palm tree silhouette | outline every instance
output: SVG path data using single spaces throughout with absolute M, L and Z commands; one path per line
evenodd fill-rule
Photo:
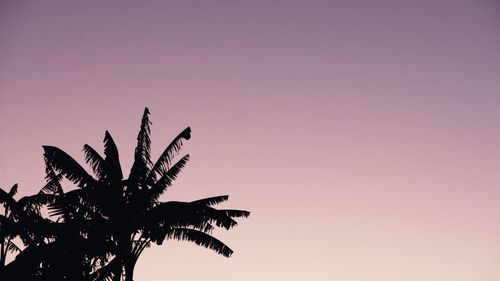
M 233 252 L 228 246 L 211 235 L 215 226 L 230 229 L 237 224 L 234 218 L 249 216 L 250 212 L 241 210 L 218 210 L 212 207 L 228 199 L 227 195 L 212 197 L 189 202 L 162 202 L 158 199 L 172 183 L 190 158 L 188 154 L 173 164 L 174 158 L 181 148 L 183 140 L 189 140 L 192 132 L 189 127 L 182 131 L 166 148 L 156 162 L 152 162 L 150 153 L 151 149 L 149 110 L 145 108 L 137 140 L 133 164 L 128 178 L 124 179 L 115 142 L 107 130 L 104 139 L 104 157 L 88 145 L 84 146 L 85 159 L 92 169 L 95 177 L 91 175 L 75 160 L 61 149 L 51 146 L 43 146 L 49 182 L 58 182 L 62 176 L 77 185 L 78 189 L 63 193 L 57 189 L 45 188 L 45 192 L 55 195 L 55 200 L 49 207 L 53 216 L 57 216 L 65 224 L 77 226 L 75 237 L 91 241 L 101 241 L 101 245 L 107 249 L 106 253 L 95 256 L 87 255 L 86 262 L 91 265 L 93 271 L 88 277 L 93 280 L 121 280 L 122 276 L 127 281 L 132 281 L 135 265 L 143 250 L 152 243 L 161 245 L 165 239 L 187 240 L 210 249 L 228 258 Z
M 20 279 L 27 280 L 32 276 L 39 274 L 39 264 L 44 261 L 42 257 L 39 249 L 55 237 L 59 230 L 55 223 L 41 216 L 40 209 L 41 205 L 46 205 L 53 201 L 53 196 L 43 193 L 23 197 L 17 201 L 13 198 L 17 193 L 18 186 L 16 184 L 7 192 L 0 188 L 0 203 L 3 207 L 4 212 L 0 217 L 0 276 L 5 277 L 15 276 Z M 14 261 L 10 263 L 6 267 L 6 257 L 9 252 L 13 254 L 17 252 L 21 252 Z M 13 241 L 16 237 L 24 245 L 23 250 Z
M 10 252 L 14 253 L 16 252 L 20 252 L 20 248 L 15 244 L 13 240 L 16 235 L 16 227 L 15 222 L 13 216 L 12 209 L 17 202 L 13 198 L 16 193 L 17 193 L 18 185 L 14 184 L 9 191 L 10 192 L 6 192 L 2 189 L 0 189 L 0 202 L 4 210 L 4 214 L 0 215 L 0 268 L 4 268 L 5 266 L 7 255 Z

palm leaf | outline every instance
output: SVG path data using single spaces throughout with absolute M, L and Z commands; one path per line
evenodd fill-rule
M 38 193 L 33 195 L 27 196 L 25 196 L 18 200 L 17 204 L 18 202 L 19 207 L 26 211 L 30 211 L 28 212 L 33 213 L 39 214 L 40 212 L 40 208 L 41 206 L 50 204 L 54 202 L 56 198 L 56 196 L 52 194 Z
M 65 222 L 77 216 L 81 216 L 85 214 L 89 214 L 93 213 L 91 204 L 88 203 L 89 198 L 92 198 L 90 190 L 75 189 L 71 191 L 67 192 L 60 196 L 57 196 L 56 200 L 48 206 L 49 214 L 53 216 L 62 216 Z M 96 194 L 97 190 L 93 190 L 92 194 Z
M 169 169 L 172 160 L 176 153 L 178 153 L 182 145 L 182 139 L 189 140 L 191 137 L 191 131 L 190 127 L 185 128 L 167 147 L 156 162 L 149 174 L 148 178 L 148 182 L 152 182 L 156 181 L 157 177 L 162 175 L 165 171 Z
M 249 217 L 250 213 L 250 212 L 242 210 L 234 210 L 228 209 L 224 209 L 222 210 L 218 210 L 218 211 L 223 213 L 228 216 L 232 218 L 238 218 L 242 217 L 245 218 Z
M 149 168 L 151 164 L 150 147 L 151 143 L 150 136 L 150 129 L 149 112 L 148 108 L 145 108 L 141 123 L 140 131 L 139 131 L 137 139 L 137 145 L 135 151 L 134 158 L 134 162 L 130 173 L 128 185 L 129 189 L 134 190 L 140 187 L 139 185 L 143 183 L 147 176 Z
M 45 178 L 47 183 L 42 188 L 39 192 L 41 194 L 62 194 L 63 192 L 61 182 L 63 177 L 63 173 L 56 174 L 56 173 L 48 162 L 45 159 L 46 169 L 46 174 Z
M 50 146 L 43 146 L 45 153 L 44 155 L 46 160 L 55 171 L 59 172 L 68 179 L 76 184 L 78 187 L 86 189 L 91 188 L 95 188 L 98 183 L 95 179 L 90 176 L 80 164 L 65 152 L 60 149 L 56 147 Z
M 102 180 L 105 176 L 104 165 L 104 160 L 101 155 L 90 146 L 87 144 L 85 144 L 83 149 L 85 156 L 85 160 L 91 167 L 97 177 Z
M 199 204 L 195 204 L 187 202 L 170 201 L 159 204 L 146 213 L 143 219 L 145 223 L 146 227 L 160 223 L 165 227 L 192 226 L 202 230 L 204 230 L 207 224 L 214 224 L 219 227 L 228 229 L 233 227 L 238 223 L 222 212 L 210 207 Z
M 107 171 L 108 176 L 110 177 L 110 181 L 114 184 L 120 182 L 123 178 L 122 170 L 120 164 L 118 150 L 114 141 L 112 137 L 108 131 L 106 130 L 104 140 L 104 150 L 105 160 Z
M 147 200 L 158 200 L 159 196 L 170 186 L 171 186 L 173 182 L 177 177 L 181 170 L 184 168 L 190 157 L 189 154 L 182 158 L 177 162 L 167 171 L 163 175 L 152 187 L 147 193 Z
M 16 202 L 12 196 L 11 197 L 10 192 L 6 192 L 6 191 L 0 188 L 0 203 L 6 204 L 4 205 L 9 208 L 13 208 L 16 206 Z
M 194 203 L 201 204 L 207 206 L 211 206 L 227 201 L 229 197 L 228 195 L 221 195 L 223 196 L 218 196 L 207 198 L 197 200 L 191 202 Z
M 11 188 L 9 192 L 9 196 L 13 197 L 17 194 L 18 188 L 18 184 L 14 184 Z
M 167 231 L 165 237 L 167 239 L 174 239 L 182 241 L 188 241 L 193 242 L 198 245 L 212 250 L 226 257 L 230 257 L 233 252 L 229 247 L 219 240 L 212 236 L 203 232 L 197 230 L 186 228 L 175 228 Z M 164 241 L 160 240 L 156 243 L 160 244 Z

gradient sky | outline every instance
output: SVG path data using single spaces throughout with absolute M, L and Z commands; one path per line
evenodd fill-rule
M 0 1 L 0 186 L 5 188 L 19 182 L 21 196 L 37 191 L 45 183 L 41 144 L 56 145 L 83 162 L 81 149 L 85 142 L 101 150 L 104 130 L 110 130 L 120 150 L 124 171 L 130 168 L 141 115 L 145 105 L 151 109 L 153 152 L 154 157 L 188 124 L 193 130 L 193 137 L 182 150 L 193 157 L 174 186 L 167 193 L 164 200 L 192 200 L 212 195 L 230 194 L 230 202 L 224 206 L 251 210 L 253 215 L 233 230 L 216 234 L 236 252 L 228 259 L 186 242 L 169 241 L 163 246 L 147 249 L 138 262 L 135 280 L 294 281 L 312 280 L 319 281 L 500 281 L 500 58 L 500 4 L 493 0 L 374 1 L 127 1 Z

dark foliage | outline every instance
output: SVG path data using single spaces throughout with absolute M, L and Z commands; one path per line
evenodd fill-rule
M 0 188 L 0 202 L 4 212 L 0 216 L 0 280 L 122 280 L 133 281 L 134 267 L 141 253 L 153 243 L 160 245 L 169 239 L 190 241 L 228 257 L 234 252 L 229 247 L 211 235 L 215 227 L 229 229 L 237 225 L 235 218 L 248 217 L 250 213 L 242 210 L 217 210 L 213 206 L 227 200 L 227 195 L 202 199 L 190 202 L 161 202 L 160 197 L 173 182 L 189 160 L 189 154 L 174 161 L 182 146 L 183 141 L 191 139 L 191 128 L 186 128 L 167 146 L 156 162 L 151 161 L 151 147 L 149 111 L 146 107 L 142 118 L 132 167 L 128 178 L 124 180 L 119 158 L 118 150 L 110 133 L 106 130 L 104 140 L 104 155 L 100 155 L 95 149 L 86 144 L 83 148 L 85 160 L 92 170 L 94 175 L 89 174 L 79 163 L 61 149 L 53 146 L 43 146 L 46 166 L 46 184 L 37 195 L 23 197 L 16 202 L 17 184 L 7 192 Z M 64 177 L 78 188 L 65 192 L 61 184 Z M 50 217 L 42 216 L 41 207 L 47 207 Z M 8 253 L 18 256 L 7 264 Z

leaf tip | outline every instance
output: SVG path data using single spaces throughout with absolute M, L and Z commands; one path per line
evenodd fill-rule
M 184 139 L 189 140 L 191 137 L 191 129 L 192 128 L 188 127 L 183 131 L 183 137 Z

